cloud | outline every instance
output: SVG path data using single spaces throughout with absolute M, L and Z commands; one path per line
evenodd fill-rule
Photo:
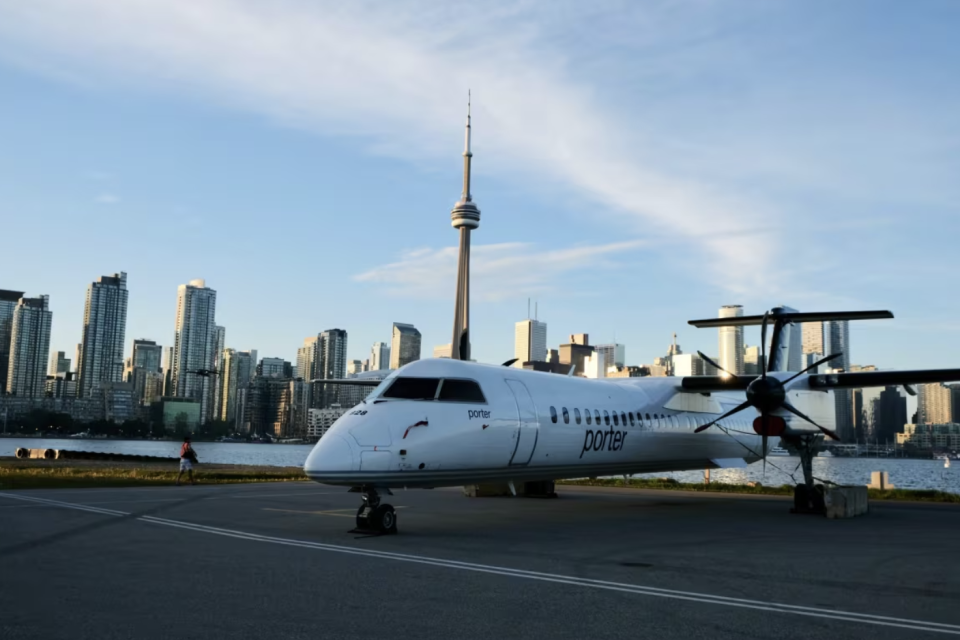
M 97 196 L 95 200 L 98 203 L 106 205 L 112 205 L 117 203 L 121 201 L 120 196 L 108 192 L 104 192 Z
M 777 256 L 778 235 L 759 245 L 748 237 L 720 236 L 729 230 L 765 226 L 777 212 L 755 200 L 698 178 L 662 170 L 655 148 L 644 143 L 651 132 L 630 117 L 629 104 L 613 108 L 599 85 L 567 54 L 561 35 L 581 20 L 598 20 L 603 13 L 579 8 L 576 3 L 446 5 L 413 1 L 378 4 L 357 3 L 232 0 L 34 0 L 3 5 L 0 30 L 0 54 L 12 59 L 32 58 L 68 72 L 96 71 L 102 83 L 114 80 L 191 94 L 234 108 L 257 112 L 282 122 L 326 134 L 362 136 L 372 151 L 419 159 L 448 158 L 461 128 L 466 88 L 474 88 L 475 146 L 479 169 L 534 182 L 548 199 L 571 192 L 628 234 L 654 232 L 686 238 L 703 250 L 704 262 L 724 269 L 700 269 L 697 273 L 725 286 L 732 279 L 738 288 L 752 288 L 771 281 L 767 265 Z M 635 37 L 646 42 L 677 18 L 673 3 L 654 3 L 638 10 L 621 4 L 623 24 L 636 24 Z M 621 27 L 613 44 L 623 47 L 628 29 Z M 647 74 L 656 75 L 653 61 L 643 60 Z M 710 30 L 698 24 L 696 34 Z
M 516 242 L 473 246 L 471 252 L 471 293 L 473 298 L 482 301 L 494 301 L 543 293 L 564 286 L 569 287 L 570 281 L 583 272 L 595 273 L 598 269 L 617 266 L 611 258 L 645 245 L 646 241 L 634 240 L 600 245 L 585 245 L 559 249 L 542 249 L 531 243 Z M 354 276 L 355 281 L 379 284 L 390 295 L 420 298 L 449 298 L 456 274 L 458 247 L 438 248 L 420 248 L 405 252 L 398 261 L 375 268 Z

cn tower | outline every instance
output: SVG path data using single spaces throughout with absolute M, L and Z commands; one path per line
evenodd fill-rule
M 451 359 L 470 360 L 469 320 L 470 300 L 470 256 L 471 230 L 479 227 L 480 211 L 472 199 L 470 189 L 472 152 L 471 151 L 471 133 L 470 100 L 468 92 L 468 109 L 465 136 L 463 189 L 461 198 L 454 206 L 451 213 L 451 225 L 460 232 L 458 270 L 453 335 L 451 345 Z

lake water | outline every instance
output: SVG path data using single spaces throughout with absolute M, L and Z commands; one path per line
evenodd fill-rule
M 945 469 L 941 460 L 930 460 L 887 458 L 861 458 L 819 457 L 814 460 L 813 469 L 815 477 L 842 484 L 869 484 L 871 471 L 888 471 L 890 483 L 896 487 L 908 489 L 936 489 L 960 494 L 960 463 L 955 462 L 952 467 Z M 233 464 L 302 467 L 313 445 L 291 445 L 199 442 L 194 444 L 200 462 Z M 175 441 L 105 440 L 98 439 L 0 438 L 0 457 L 13 456 L 18 447 L 63 449 L 169 457 L 178 457 L 181 442 Z M 800 481 L 799 459 L 795 457 L 776 456 L 768 458 L 765 472 L 762 463 L 758 462 L 741 469 L 711 470 L 711 482 L 734 483 L 761 482 L 767 485 L 794 484 L 791 473 Z M 635 477 L 670 477 L 682 482 L 700 482 L 703 478 L 702 470 L 639 475 Z

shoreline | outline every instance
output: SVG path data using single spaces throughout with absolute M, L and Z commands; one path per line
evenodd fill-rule
M 169 486 L 175 482 L 180 469 L 177 460 L 143 461 L 82 460 L 75 459 L 59 460 L 21 459 L 0 457 L 0 490 L 156 486 Z M 793 485 L 731 484 L 716 482 L 708 483 L 683 483 L 669 478 L 639 479 L 606 478 L 556 481 L 557 485 L 584 486 L 671 491 L 752 495 L 793 496 Z M 200 463 L 195 466 L 194 475 L 199 484 L 215 484 L 267 482 L 309 482 L 300 467 L 278 467 L 262 465 Z M 893 489 L 884 491 L 869 489 L 870 500 L 949 503 L 960 504 L 960 495 L 936 490 Z

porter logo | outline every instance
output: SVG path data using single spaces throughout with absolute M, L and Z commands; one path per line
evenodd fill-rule
M 615 430 L 612 428 L 607 431 L 595 430 L 587 430 L 585 434 L 585 438 L 580 456 L 581 459 L 586 451 L 600 451 L 605 449 L 608 451 L 618 451 L 622 449 L 626 437 L 628 433 L 624 431 Z

